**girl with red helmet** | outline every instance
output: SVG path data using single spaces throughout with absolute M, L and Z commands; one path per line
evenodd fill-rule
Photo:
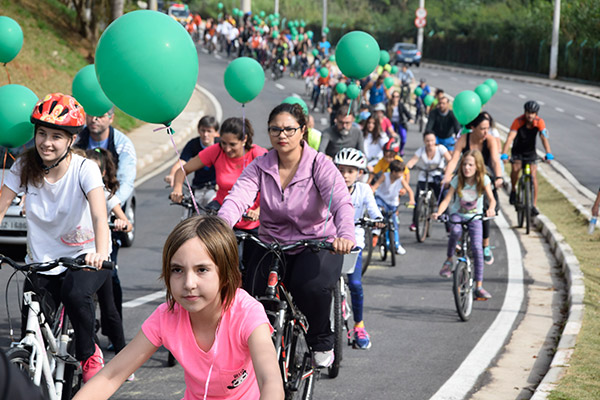
M 26 262 L 42 262 L 64 257 L 75 257 L 85 254 L 85 262 L 100 269 L 103 261 L 108 259 L 109 249 L 109 235 L 102 177 L 97 164 L 71 152 L 71 147 L 85 123 L 85 114 L 83 108 L 72 96 L 55 93 L 46 96 L 35 105 L 30 120 L 35 125 L 34 132 L 35 146 L 27 151 L 15 162 L 5 180 L 0 196 L 0 223 L 17 193 L 25 192 L 27 196 L 25 206 L 28 229 Z M 95 321 L 93 295 L 107 278 L 108 271 L 91 272 L 66 270 L 63 266 L 46 272 L 33 275 L 29 278 L 49 292 L 57 304 L 62 301 L 74 327 L 76 340 L 76 358 L 82 362 L 84 382 L 104 366 L 100 349 L 94 342 L 94 327 Z M 25 290 L 33 284 L 26 279 Z M 24 311 L 24 320 L 28 314 Z

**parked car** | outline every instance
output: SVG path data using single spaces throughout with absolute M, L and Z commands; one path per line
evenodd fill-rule
M 399 43 L 395 43 L 392 49 L 394 64 L 402 64 L 402 63 L 411 65 L 415 64 L 417 67 L 420 66 L 421 58 L 421 52 L 418 50 L 416 45 L 411 43 L 397 42 Z
M 0 225 L 0 245 L 25 245 L 27 236 L 27 222 L 23 212 L 21 201 L 23 193 L 17 195 L 9 207 Z

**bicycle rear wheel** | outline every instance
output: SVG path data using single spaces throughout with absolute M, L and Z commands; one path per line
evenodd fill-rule
M 286 352 L 290 358 L 287 366 L 288 376 L 288 380 L 285 384 L 285 400 L 308 400 L 312 399 L 314 389 L 315 377 L 315 371 L 312 365 L 312 357 L 307 343 L 304 329 L 295 322 L 289 336 L 283 339 L 289 343 L 286 346 Z
M 378 241 L 377 245 L 380 255 L 381 260 L 382 262 L 386 261 L 388 248 L 386 241 L 387 241 L 388 233 L 389 231 L 387 227 L 381 230 Z
M 330 378 L 335 378 L 339 375 L 339 370 L 342 359 L 342 355 L 344 343 L 343 333 L 344 327 L 344 321 L 342 311 L 342 302 L 340 280 L 338 280 L 332 293 L 332 304 L 330 318 L 331 327 L 334 334 L 334 354 L 335 356 L 333 364 L 328 369 L 328 374 Z
M 389 231 L 390 240 L 389 238 L 389 246 L 390 256 L 391 266 L 394 267 L 396 266 L 396 249 L 395 236 L 395 232 L 393 229 Z
M 533 195 L 533 190 L 532 186 L 533 186 L 531 179 L 528 179 L 524 189 L 525 195 L 525 216 L 526 234 L 529 234 L 531 229 L 532 219 Z
M 427 236 L 429 227 L 429 214 L 428 216 L 429 206 L 426 196 L 426 193 L 422 193 L 419 197 L 416 207 L 415 213 L 417 217 L 415 223 L 416 221 L 416 231 L 415 229 L 416 237 L 418 242 L 424 242 Z
M 15 347 L 10 349 L 6 352 L 6 356 L 9 362 L 10 363 L 16 366 L 18 370 L 22 372 L 27 378 L 33 380 L 34 374 L 34 369 L 30 368 L 30 363 L 34 361 L 31 359 L 32 355 L 31 351 L 28 349 L 20 347 Z M 49 394 L 48 383 L 45 378 L 44 374 L 42 372 L 40 384 L 40 388 L 45 398 L 49 398 Z
M 472 283 L 472 279 L 469 267 L 465 261 L 459 261 L 457 264 L 453 274 L 453 294 L 457 311 L 459 316 L 462 321 L 468 321 L 471 315 L 473 302 Z
M 363 250 L 363 256 L 361 274 L 363 277 L 370 263 L 373 251 L 373 234 L 371 228 L 367 227 L 365 230 L 365 247 Z

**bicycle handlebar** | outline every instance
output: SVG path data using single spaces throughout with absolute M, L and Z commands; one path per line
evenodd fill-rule
M 300 248 L 309 248 L 314 251 L 324 250 L 335 251 L 333 247 L 332 243 L 321 240 L 307 239 L 299 240 L 295 242 L 287 244 L 282 244 L 278 242 L 268 243 L 264 242 L 256 236 L 246 232 L 236 232 L 236 237 L 240 240 L 245 240 L 249 239 L 257 244 L 261 247 L 267 250 L 271 250 L 279 252 L 284 252 Z
M 63 257 L 50 261 L 38 263 L 33 263 L 21 265 L 19 264 L 9 257 L 0 254 L 0 266 L 5 263 L 17 270 L 25 272 L 43 272 L 48 271 L 59 266 L 67 267 L 68 269 L 75 270 L 89 269 L 97 271 L 99 270 L 98 268 L 91 266 L 85 264 L 85 254 L 81 255 L 76 258 L 67 257 Z M 116 263 L 109 261 L 103 261 L 102 265 L 102 269 L 112 270 Z
M 359 225 L 364 226 L 373 227 L 378 223 L 382 223 L 386 222 L 382 218 L 372 219 L 367 217 L 363 217 L 355 221 L 355 225 Z
M 486 217 L 485 214 L 479 213 L 481 214 L 475 214 L 470 218 L 466 220 L 456 221 L 454 221 L 450 220 L 449 216 L 445 214 L 440 215 L 437 219 L 438 222 L 446 223 L 447 222 L 453 224 L 467 224 L 475 220 L 480 220 L 484 221 L 489 220 L 496 218 L 496 216 L 490 217 Z

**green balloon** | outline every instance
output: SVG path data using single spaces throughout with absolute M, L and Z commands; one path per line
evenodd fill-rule
M 276 30 L 275 29 L 272 33 L 272 38 L 278 38 L 280 36 L 278 31 Z
M 329 29 L 330 28 L 326 27 L 324 28 L 323 29 L 323 34 L 327 35 L 329 33 Z
M 309 39 L 312 39 L 314 35 L 313 31 L 310 30 L 306 32 L 307 35 Z
M 339 82 L 336 86 L 336 92 L 340 94 L 343 94 L 347 92 L 348 86 L 343 82 Z
M 334 62 L 335 62 L 336 58 L 335 59 L 335 55 L 331 55 L 329 58 L 329 61 Z
M 348 33 L 341 38 L 336 47 L 336 58 L 338 66 L 343 74 L 348 77 L 357 80 L 364 78 L 370 74 L 377 66 L 380 58 L 380 50 L 376 41 L 372 36 L 365 32 L 359 31 L 354 31 Z
M 326 78 L 329 74 L 329 72 L 328 68 L 324 67 L 321 67 L 319 71 L 319 73 L 322 78 Z
M 483 82 L 488 86 L 489 86 L 492 92 L 492 97 L 497 91 L 498 87 L 497 82 L 493 79 L 490 78 Z
M 75 76 L 72 83 L 72 90 L 73 96 L 83 107 L 86 114 L 99 117 L 102 116 L 112 108 L 113 104 L 103 92 L 98 82 L 94 66 L 93 64 L 82 68 Z
M 23 43 L 23 32 L 18 23 L 11 18 L 6 16 L 0 16 L 0 63 L 7 63 L 13 60 L 21 50 Z
M 396 75 L 398 72 L 398 67 L 395 65 L 391 67 L 391 69 L 390 73 L 394 75 Z
M 423 100 L 423 101 L 426 106 L 430 106 L 434 101 L 434 96 L 430 94 L 427 94 Z
M 458 122 L 462 125 L 466 125 L 476 118 L 479 113 L 480 113 L 482 104 L 479 96 L 475 92 L 467 90 L 459 93 L 455 98 L 453 104 L 453 112 Z
M 492 96 L 492 89 L 487 84 L 483 83 L 482 83 L 475 88 L 474 92 L 480 97 L 481 103 L 483 105 L 487 103 L 490 99 Z
M 303 20 L 300 21 L 300 26 L 303 27 L 305 27 L 306 26 L 306 22 Z
M 247 57 L 239 57 L 229 64 L 225 71 L 224 78 L 225 87 L 231 97 L 240 103 L 244 104 L 254 99 L 263 89 L 265 80 L 264 71 L 261 65 L 254 59 Z
M 315 57 L 317 57 L 319 53 L 320 52 L 316 49 L 313 49 L 312 51 L 312 55 Z
M 138 10 L 126 14 L 111 23 L 101 36 L 95 54 L 96 72 L 101 88 L 113 104 L 125 112 L 146 122 L 167 125 L 181 113 L 187 104 L 194 90 L 198 74 L 198 61 L 196 49 L 191 37 L 183 26 L 167 15 L 156 11 Z
M 34 130 L 34 126 L 30 121 L 32 111 L 38 100 L 37 96 L 28 88 L 20 85 L 12 84 L 0 86 L 0 146 L 11 148 L 21 146 L 28 142 L 33 136 Z
M 223 9 L 223 5 L 220 1 L 218 4 L 218 9 L 221 10 Z
M 385 78 L 383 84 L 384 82 L 384 87 L 387 89 L 391 88 L 394 84 L 394 79 L 390 76 L 389 76 Z
M 293 104 L 299 104 L 302 108 L 304 112 L 304 114 L 308 115 L 309 111 L 307 104 L 301 98 L 294 96 L 290 96 L 283 100 L 282 103 Z
M 390 59 L 390 57 L 389 53 L 385 50 L 381 50 L 380 53 L 379 64 L 380 66 L 384 66 L 389 63 Z
M 414 91 L 414 94 L 418 97 L 420 97 L 423 91 L 423 89 L 419 86 L 417 86 Z
M 265 13 L 264 11 L 260 11 L 259 14 L 260 18 L 264 18 L 265 17 Z
M 233 16 L 238 16 L 238 15 L 240 11 L 238 8 L 233 8 L 232 12 Z
M 355 84 L 351 84 L 347 86 L 346 94 L 349 99 L 356 99 L 360 94 L 360 90 L 361 90 L 359 86 Z

